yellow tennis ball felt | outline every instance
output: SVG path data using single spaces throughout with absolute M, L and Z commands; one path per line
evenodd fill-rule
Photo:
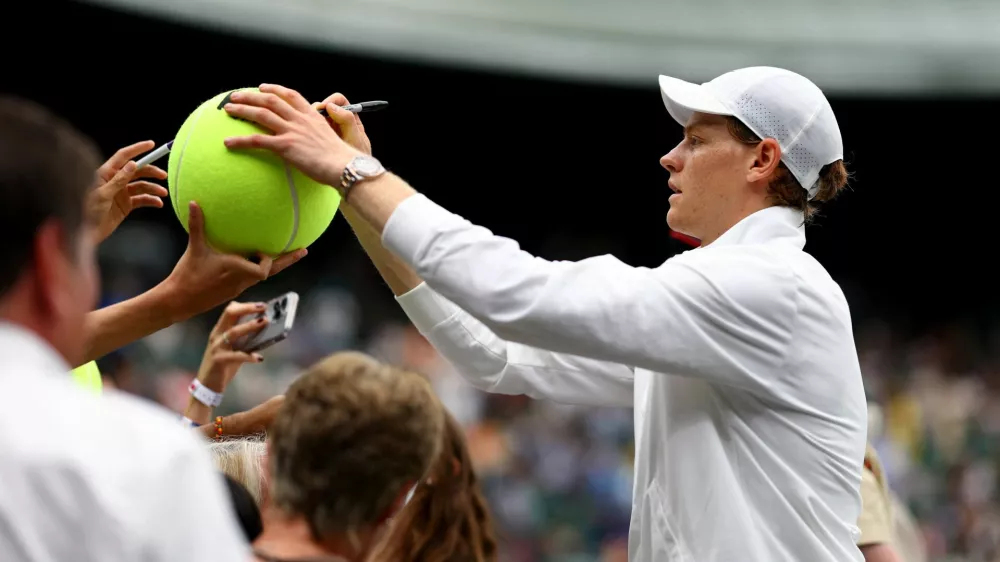
M 91 392 L 100 394 L 102 387 L 102 378 L 98 367 L 95 361 L 92 361 L 74 369 L 71 373 L 73 380 L 80 386 Z
M 224 144 L 225 138 L 264 132 L 259 126 L 230 116 L 223 108 L 232 92 L 224 92 L 201 104 L 185 121 L 175 137 L 168 161 L 168 185 L 174 211 L 184 228 L 188 229 L 188 202 L 196 201 L 204 212 L 207 242 L 220 251 L 249 255 L 259 252 L 272 256 L 308 247 L 327 229 L 339 208 L 340 196 L 336 190 L 311 179 L 270 151 L 262 150 L 230 150 Z

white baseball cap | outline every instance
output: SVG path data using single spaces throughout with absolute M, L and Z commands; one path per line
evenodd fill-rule
M 695 112 L 735 117 L 761 138 L 774 138 L 782 148 L 782 160 L 812 198 L 818 190 L 818 178 L 822 167 L 843 158 L 843 144 L 839 126 L 829 103 L 822 91 L 813 82 L 798 74 L 784 69 L 769 67 L 750 67 L 729 72 L 701 85 L 660 75 L 659 83 L 663 100 L 670 115 L 683 126 Z

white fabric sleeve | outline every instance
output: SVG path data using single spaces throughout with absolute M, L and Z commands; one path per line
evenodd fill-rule
M 503 340 L 482 323 L 433 291 L 425 282 L 396 299 L 417 328 L 471 385 L 488 392 L 515 395 L 521 394 L 566 404 L 631 407 L 633 400 L 633 370 L 625 365 L 562 353 L 557 353 Z
M 523 252 L 515 241 L 496 235 L 445 210 L 422 195 L 414 195 L 399 205 L 384 228 L 383 245 L 411 266 L 432 289 L 487 326 L 492 333 L 503 340 L 653 371 L 707 379 L 713 382 L 769 393 L 792 340 L 799 286 L 787 265 L 739 248 L 701 252 L 695 250 L 656 269 L 631 267 L 608 255 L 575 262 L 551 262 Z

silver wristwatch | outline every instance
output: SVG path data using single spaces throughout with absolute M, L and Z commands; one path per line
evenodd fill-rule
M 364 180 L 377 177 L 385 173 L 385 169 L 378 160 L 371 156 L 363 155 L 358 155 L 351 160 L 344 169 L 342 173 L 340 185 L 341 196 L 346 199 L 351 189 L 356 184 Z

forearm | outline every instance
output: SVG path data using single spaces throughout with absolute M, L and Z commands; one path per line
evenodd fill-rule
M 423 282 L 410 267 L 382 246 L 380 235 L 371 225 L 362 218 L 358 211 L 349 205 L 345 205 L 342 209 L 342 213 L 352 228 L 359 242 L 385 281 L 396 296 L 403 295 L 419 285 Z
M 350 207 L 357 217 L 361 219 L 372 228 L 380 236 L 389 218 L 401 203 L 417 193 L 414 189 L 401 178 L 388 172 L 379 177 L 359 183 L 352 188 L 345 201 L 345 207 Z
M 189 399 L 188 405 L 183 415 L 199 426 L 210 423 L 212 419 L 213 408 L 202 403 L 192 396 Z
M 222 439 L 248 436 L 267 432 L 284 399 L 281 394 L 249 410 L 221 417 Z M 208 439 L 214 439 L 218 433 L 213 418 L 207 423 L 195 429 Z
M 625 365 L 589 359 L 571 354 L 563 354 L 503 340 L 483 324 L 436 293 L 425 283 L 396 299 L 418 329 L 470 384 L 481 390 L 502 394 L 521 395 L 568 404 L 632 407 L 634 372 Z
M 859 547 L 863 554 L 865 562 L 903 562 L 891 545 L 884 543 L 876 543 L 878 544 L 865 545 Z
M 84 331 L 86 343 L 84 363 L 97 359 L 111 352 L 185 319 L 182 313 L 182 308 L 176 299 L 171 298 L 171 292 L 167 280 L 137 297 L 88 313 L 85 320 Z

